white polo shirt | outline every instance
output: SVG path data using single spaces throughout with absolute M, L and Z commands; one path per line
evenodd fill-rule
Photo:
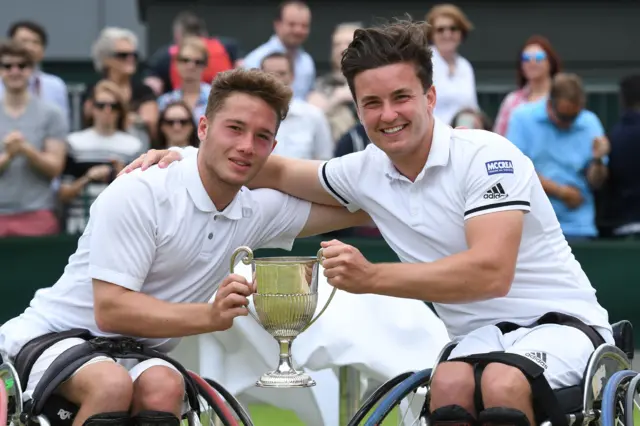
M 310 212 L 311 203 L 268 189 L 250 191 L 244 187 L 224 211 L 218 211 L 206 192 L 200 179 L 195 155 L 162 169 L 155 167 L 143 172 L 137 171 L 119 178 L 103 191 L 92 206 L 90 220 L 62 276 L 54 286 L 37 291 L 26 313 L 0 327 L 0 348 L 12 355 L 27 341 L 43 332 L 85 328 L 98 335 L 109 335 L 98 330 L 94 316 L 92 279 L 99 279 L 173 303 L 201 303 L 209 301 L 220 283 L 229 273 L 231 253 L 243 244 L 252 248 L 271 247 L 291 250 L 294 240 L 305 224 Z M 166 353 L 177 344 L 179 339 L 140 339 Z
M 507 297 L 478 302 L 455 304 L 435 304 L 435 309 L 454 339 L 480 327 L 505 321 L 526 325 L 551 311 L 572 315 L 591 325 L 601 327 L 606 339 L 610 329 L 607 312 L 597 303 L 594 289 L 567 244 L 548 198 L 544 192 L 531 161 L 508 140 L 497 134 L 480 130 L 456 130 L 436 119 L 433 141 L 427 163 L 413 184 L 396 170 L 385 153 L 372 144 L 362 151 L 327 161 L 319 170 L 319 178 L 326 190 L 352 211 L 361 209 L 369 213 L 389 245 L 403 262 L 432 262 L 468 249 L 465 234 L 465 220 L 480 215 L 509 210 L 525 210 L 523 236 L 517 260 L 515 277 Z

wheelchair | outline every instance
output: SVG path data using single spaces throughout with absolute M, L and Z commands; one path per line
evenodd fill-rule
M 615 345 L 603 344 L 596 348 L 589 360 L 580 385 L 559 389 L 553 391 L 556 400 L 566 417 L 566 423 L 570 426 L 584 426 L 599 422 L 604 426 L 622 425 L 633 426 L 635 416 L 640 423 L 640 374 L 631 370 L 631 361 L 634 355 L 633 328 L 629 321 L 621 321 L 612 325 Z M 407 399 L 419 394 L 424 398 L 424 403 L 414 406 L 410 418 L 415 420 L 410 424 L 429 425 L 429 384 L 439 363 L 447 359 L 456 343 L 449 343 L 442 350 L 433 369 L 428 369 L 416 372 L 406 372 L 391 379 L 376 389 L 362 405 L 347 426 L 378 426 Z M 554 426 L 549 419 L 538 416 L 538 425 L 543 426 Z
M 23 401 L 23 392 L 26 387 L 26 383 L 21 383 L 20 376 L 14 365 L 8 360 L 3 360 L 0 355 L 0 426 L 71 426 L 79 407 L 55 393 L 51 393 L 39 404 L 32 401 Z M 191 408 L 182 417 L 180 426 L 254 426 L 247 411 L 237 399 L 220 384 L 211 379 L 201 377 L 197 374 L 182 368 Z M 134 357 L 141 360 L 145 359 L 145 355 Z M 34 405 L 42 407 L 35 410 Z M 154 357 L 150 354 L 146 359 Z M 180 365 L 174 361 L 174 365 Z

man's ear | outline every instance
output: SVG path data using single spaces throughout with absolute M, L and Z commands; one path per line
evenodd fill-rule
M 273 151 L 277 145 L 278 143 L 278 142 L 275 138 L 274 141 L 271 152 L 273 152 Z
M 201 143 L 206 139 L 208 128 L 208 122 L 206 116 L 201 116 L 199 120 L 197 131 L 197 134 L 199 139 Z

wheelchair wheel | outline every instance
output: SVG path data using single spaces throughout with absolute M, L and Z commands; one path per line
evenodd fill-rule
M 217 383 L 209 379 L 206 380 L 189 370 L 189 374 L 196 383 L 200 391 L 202 396 L 211 407 L 224 426 L 253 426 L 252 421 L 237 399 Z M 220 393 L 220 389 L 224 389 L 224 394 Z M 211 385 L 214 383 L 215 387 Z
M 636 374 L 636 376 L 632 378 L 628 385 L 628 389 L 626 394 L 624 415 L 625 421 L 625 426 L 633 426 L 635 423 L 635 419 L 640 416 L 640 374 Z
M 625 415 L 626 407 L 625 405 L 627 389 L 630 382 L 638 373 L 630 370 L 621 370 L 613 374 L 605 385 L 602 396 L 602 407 L 601 426 L 618 426 L 621 424 L 625 426 L 631 426 L 625 423 Z
M 360 409 L 356 413 L 353 418 L 349 421 L 348 426 L 358 426 L 363 421 L 366 416 L 386 394 L 402 382 L 411 376 L 414 372 L 406 372 L 408 373 L 403 373 L 389 380 L 376 389 L 370 397 L 365 401 Z
M 390 393 L 383 399 L 379 405 L 373 412 L 365 424 L 365 426 L 379 426 L 394 408 L 400 405 L 403 399 L 413 392 L 416 392 L 419 388 L 427 386 L 431 378 L 432 373 L 432 369 L 427 369 L 415 373 L 392 389 Z
M 8 398 L 8 394 L 4 380 L 0 379 L 0 426 L 4 426 L 8 425 L 8 406 L 9 402 Z

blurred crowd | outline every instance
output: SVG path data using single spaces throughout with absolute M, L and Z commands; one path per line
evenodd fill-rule
M 327 43 L 331 43 L 331 69 L 324 73 L 317 73 L 314 58 L 303 48 L 312 28 L 312 10 L 302 1 L 286 1 L 277 8 L 272 34 L 264 34 L 265 43 L 245 52 L 234 39 L 210 35 L 203 20 L 191 12 L 182 12 L 174 19 L 170 44 L 160 48 L 145 61 L 139 61 L 139 40 L 128 28 L 105 27 L 92 45 L 91 55 L 96 73 L 95 83 L 86 88 L 82 103 L 82 129 L 71 131 L 69 96 L 64 80 L 40 68 L 48 42 L 47 30 L 34 21 L 13 22 L 0 49 L 0 237 L 81 233 L 87 223 L 90 205 L 126 164 L 150 148 L 198 145 L 197 120 L 204 112 L 212 81 L 217 73 L 237 67 L 256 68 L 272 73 L 292 88 L 294 95 L 289 114 L 278 131 L 276 154 L 298 158 L 324 160 L 365 149 L 370 140 L 359 122 L 352 95 L 340 70 L 341 54 L 362 24 L 354 22 L 339 23 Z M 437 92 L 436 117 L 454 127 L 482 129 L 504 135 L 531 158 L 568 240 L 587 240 L 602 237 L 634 238 L 640 235 L 640 179 L 634 173 L 635 160 L 640 158 L 640 77 L 630 75 L 619 84 L 623 112 L 615 126 L 605 130 L 598 116 L 587 109 L 585 91 L 579 76 L 563 71 L 561 58 L 545 35 L 532 35 L 514 55 L 515 90 L 505 96 L 494 119 L 479 109 L 473 65 L 459 53 L 459 48 L 473 33 L 473 24 L 460 8 L 450 4 L 437 4 L 424 17 L 430 25 L 428 37 L 433 54 L 434 82 Z M 374 225 L 340 232 L 340 235 L 379 237 Z M 502 194 L 486 194 L 497 199 Z

